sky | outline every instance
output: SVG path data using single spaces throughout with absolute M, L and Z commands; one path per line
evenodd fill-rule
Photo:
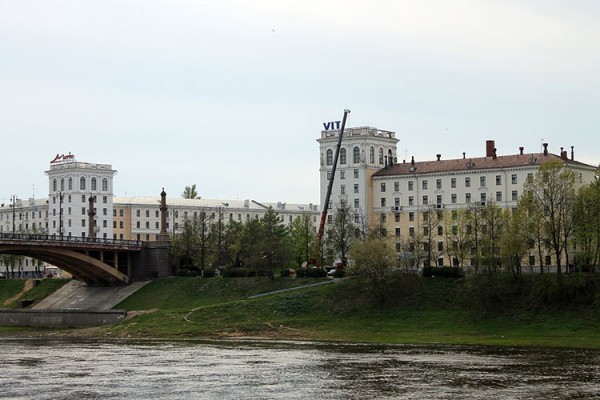
M 116 171 L 113 193 L 117 196 L 158 196 L 163 187 L 169 196 L 180 196 L 186 186 L 195 185 L 203 198 L 299 203 L 319 203 L 319 138 L 324 122 L 342 119 L 344 109 L 351 109 L 346 126 L 369 126 L 396 132 L 399 159 L 433 160 L 439 152 L 445 159 L 485 155 L 485 140 L 495 140 L 499 155 L 516 154 L 522 145 L 526 152 L 538 152 L 546 141 L 552 154 L 574 145 L 575 159 L 596 166 L 600 161 L 600 2 L 593 0 L 252 0 L 97 0 L 0 0 L 0 203 L 8 203 L 13 194 L 20 198 L 47 198 L 49 186 L 45 173 L 55 155 L 73 153 L 78 161 L 111 164 Z

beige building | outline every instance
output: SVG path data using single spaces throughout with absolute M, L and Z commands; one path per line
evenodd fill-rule
M 577 178 L 576 184 L 580 186 L 592 182 L 595 175 L 595 167 L 576 161 L 572 149 L 570 157 L 561 147 L 560 155 L 549 153 L 546 144 L 543 152 L 525 153 L 522 147 L 517 154 L 497 156 L 494 141 L 487 141 L 485 156 L 472 158 L 465 155 L 457 159 L 443 159 L 439 153 L 433 161 L 420 161 L 412 160 L 383 168 L 373 175 L 372 201 L 374 205 L 371 225 L 379 225 L 395 242 L 396 250 L 400 255 L 406 250 L 401 247 L 405 238 L 426 237 L 434 237 L 434 252 L 438 265 L 451 265 L 457 263 L 447 253 L 446 229 L 453 229 L 447 224 L 440 222 L 432 226 L 430 218 L 432 211 L 436 212 L 436 221 L 455 210 L 475 206 L 483 206 L 491 202 L 502 208 L 515 208 L 523 190 L 523 186 L 527 179 L 533 176 L 544 162 L 554 159 L 562 161 L 565 166 L 574 170 Z M 529 260 L 539 266 L 539 260 Z

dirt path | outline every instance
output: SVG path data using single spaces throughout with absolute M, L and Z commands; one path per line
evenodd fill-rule
M 23 290 L 11 298 L 8 299 L 4 301 L 3 305 L 7 305 L 20 299 L 23 295 L 34 287 L 34 279 L 27 279 L 24 285 Z

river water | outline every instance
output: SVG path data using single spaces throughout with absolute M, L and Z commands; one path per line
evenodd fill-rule
M 187 342 L 79 341 L 28 339 L 0 339 L 0 399 L 287 399 L 574 399 L 600 399 L 600 352 L 588 350 L 530 349 L 465 346 L 362 345 L 259 341 Z

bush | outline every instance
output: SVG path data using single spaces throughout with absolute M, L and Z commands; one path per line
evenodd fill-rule
M 256 271 L 245 268 L 239 268 L 231 267 L 233 268 L 228 268 L 224 270 L 223 275 L 223 277 L 233 278 L 246 277 L 252 277 L 256 276 Z
M 336 278 L 343 278 L 345 275 L 345 270 L 341 269 L 336 269 L 333 276 Z
M 178 276 L 183 277 L 195 277 L 199 275 L 198 271 L 194 269 L 182 269 L 178 271 Z
M 425 277 L 443 277 L 456 278 L 460 278 L 464 277 L 463 271 L 458 267 L 424 267 L 421 274 Z
M 209 268 L 205 269 L 204 268 L 203 277 L 206 278 L 211 278 L 216 276 L 216 272 L 215 269 Z
M 327 273 L 325 269 L 319 268 L 300 268 L 296 270 L 297 276 L 298 277 L 307 278 L 305 277 L 314 278 L 321 278 L 326 277 Z

